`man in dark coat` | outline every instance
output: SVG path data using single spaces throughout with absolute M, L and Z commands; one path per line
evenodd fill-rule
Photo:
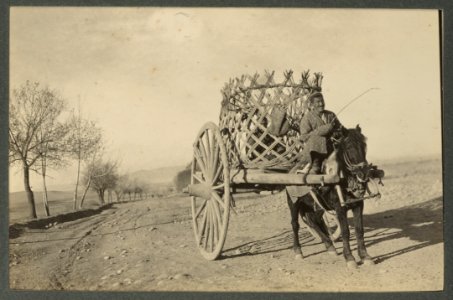
M 321 171 L 322 162 L 333 150 L 333 146 L 331 141 L 331 137 L 334 132 L 342 129 L 342 126 L 334 113 L 325 109 L 325 104 L 323 96 L 320 92 L 315 92 L 307 99 L 309 109 L 302 119 L 300 125 L 300 138 L 304 143 L 304 147 L 302 155 L 301 162 L 310 163 L 311 167 L 309 173 L 319 174 Z

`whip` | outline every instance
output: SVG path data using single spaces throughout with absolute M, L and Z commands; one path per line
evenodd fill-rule
M 331 122 L 333 122 L 336 118 L 337 120 L 337 116 L 350 105 L 364 95 L 372 90 L 380 89 L 377 87 L 372 87 L 374 88 L 370 88 L 348 102 L 348 103 L 339 110 L 335 117 Z

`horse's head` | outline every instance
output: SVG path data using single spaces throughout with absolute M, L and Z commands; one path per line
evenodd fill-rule
M 347 191 L 353 194 L 355 198 L 360 198 L 364 196 L 367 188 L 367 183 L 369 182 L 372 175 L 372 171 L 376 169 L 376 167 L 368 163 L 366 157 L 367 146 L 366 145 L 366 137 L 362 134 L 360 126 L 358 124 L 355 128 L 342 130 L 342 137 L 338 140 L 336 145 L 338 153 L 338 158 L 340 163 L 340 167 L 346 177 L 347 183 Z

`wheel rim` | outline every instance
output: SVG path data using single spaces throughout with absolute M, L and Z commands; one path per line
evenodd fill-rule
M 191 177 L 191 184 L 207 184 L 211 189 L 211 198 L 207 199 L 191 196 L 193 227 L 197 246 L 203 257 L 209 260 L 214 260 L 219 256 L 225 242 L 228 225 L 230 209 L 230 181 L 227 154 L 219 129 L 214 123 L 207 123 L 200 131 L 194 144 L 194 157 L 192 162 Z

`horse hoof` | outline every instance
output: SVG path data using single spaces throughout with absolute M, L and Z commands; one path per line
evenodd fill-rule
M 357 269 L 357 263 L 354 261 L 348 261 L 347 263 L 347 267 L 350 269 Z
M 375 265 L 375 263 L 371 258 L 367 258 L 363 260 L 363 264 L 367 266 L 371 266 Z
M 302 260 L 303 259 L 303 255 L 301 254 L 296 254 L 295 257 L 296 260 Z

